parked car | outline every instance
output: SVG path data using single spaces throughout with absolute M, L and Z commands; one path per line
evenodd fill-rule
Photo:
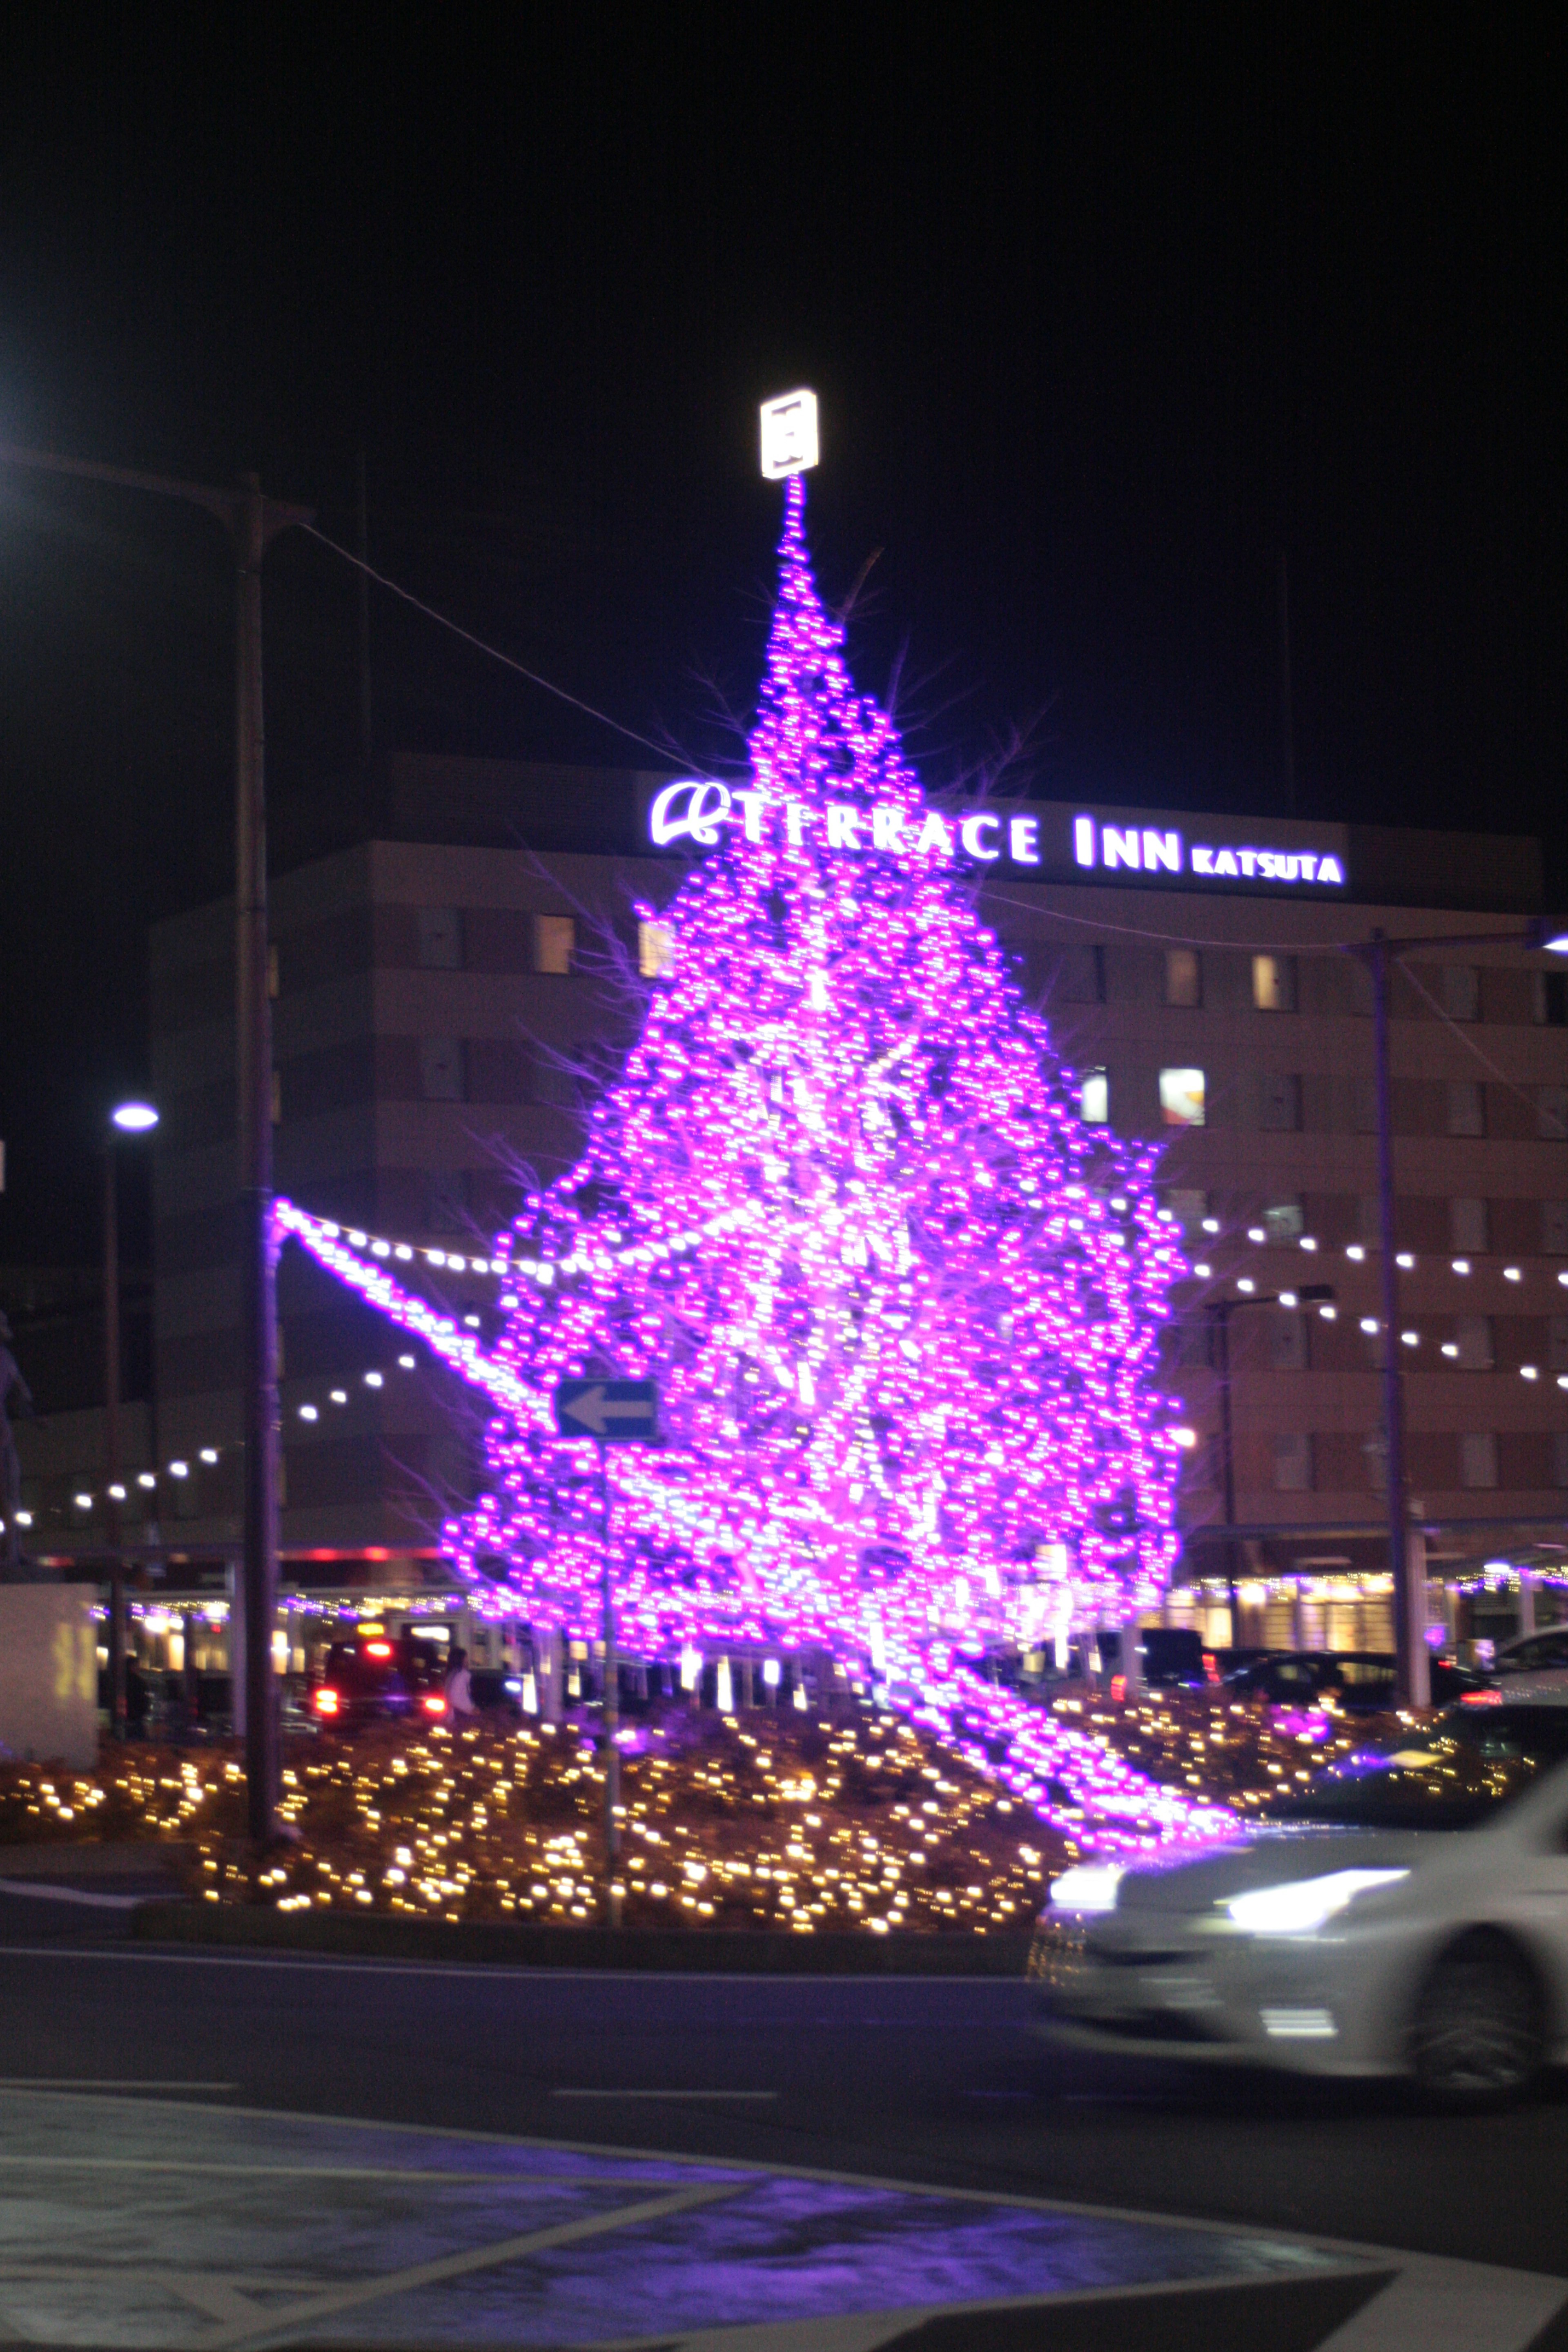
M 1392 1653 L 1279 1652 L 1255 1658 L 1224 1677 L 1221 1687 L 1226 1693 L 1263 1697 L 1272 1705 L 1310 1706 L 1328 1703 L 1346 1714 L 1371 1714 L 1394 1711 L 1397 1706 L 1397 1666 Z M 1468 1691 L 1483 1686 L 1483 1677 L 1446 1659 L 1433 1658 L 1429 1666 L 1432 1704 L 1440 1707 L 1456 1702 Z
M 1532 1689 L 1549 1689 L 1558 1685 L 1568 1689 L 1568 1624 L 1563 1624 L 1519 1636 L 1499 1649 L 1494 1659 L 1494 1674 L 1501 1678 L 1529 1675 Z
M 414 1653 L 413 1646 L 381 1637 L 361 1637 L 353 1643 L 334 1643 L 328 1650 L 321 1676 L 310 1688 L 309 1712 L 321 1729 L 341 1733 L 355 1731 L 371 1723 L 440 1719 L 447 1710 L 440 1688 L 427 1679 Z
M 1478 1691 L 1383 1754 L 1348 1757 L 1317 1773 L 1300 1795 L 1278 1801 L 1271 1822 L 1203 1852 L 1131 1864 L 1084 1862 L 1056 1880 L 1030 1960 L 1045 2032 L 1085 2046 L 1341 2075 L 1408 2075 L 1453 2104 L 1489 2099 L 1521 2090 L 1544 2063 L 1568 2059 L 1568 1693 L 1520 1702 L 1503 1686 Z

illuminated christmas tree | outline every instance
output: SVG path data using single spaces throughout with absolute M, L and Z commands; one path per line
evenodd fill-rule
M 554 1432 L 550 1399 L 563 1377 L 658 1380 L 662 1444 L 608 1449 L 607 1474 L 621 1639 L 634 1654 L 819 1644 L 863 1662 L 896 1702 L 948 1728 L 967 1718 L 1019 1788 L 1074 1817 L 1084 1803 L 1167 1828 L 1182 1809 L 959 1664 L 990 1645 L 1121 1619 L 1162 1593 L 1173 1556 L 1175 1454 L 1155 1357 L 1178 1251 L 1151 1187 L 1153 1153 L 1079 1121 L 1074 1084 L 974 908 L 952 820 L 927 803 L 888 713 L 855 690 L 808 564 L 801 476 L 788 482 L 778 597 L 746 784 L 686 783 L 663 793 L 655 818 L 703 850 L 662 921 L 669 950 L 623 1072 L 592 1108 L 583 1157 L 499 1238 L 506 1329 L 489 1352 L 295 1211 L 283 1213 L 301 1239 L 489 1392 L 487 1494 L 445 1536 L 460 1570 L 538 1623 L 583 1636 L 595 1630 L 604 1540 L 598 1462 Z

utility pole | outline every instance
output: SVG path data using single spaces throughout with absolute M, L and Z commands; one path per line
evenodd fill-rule
M 238 1188 L 242 1219 L 242 1261 L 245 1464 L 243 1607 L 246 1636 L 246 1756 L 248 1832 L 259 1846 L 276 1838 L 279 1782 L 279 1727 L 271 1649 L 278 1593 L 279 1406 L 277 1380 L 276 1245 L 272 1217 L 272 1085 L 262 713 L 261 567 L 268 547 L 281 530 L 312 522 L 313 510 L 267 499 L 255 474 L 230 489 L 0 444 L 0 462 L 151 493 L 205 508 L 226 528 L 237 562 L 237 995 Z
M 121 1466 L 120 1411 L 121 1367 L 116 1145 L 111 1135 L 104 1144 L 103 1299 L 105 1343 L 104 1498 L 110 1560 L 110 1726 L 111 1738 L 123 1742 L 128 1729 L 125 1566 L 121 1546 L 121 1512 L 114 1490 L 120 1481 Z
M 1425 1633 L 1425 1587 L 1417 1593 L 1412 1591 L 1406 1486 L 1404 1395 L 1400 1342 L 1390 1071 L 1390 942 L 1382 929 L 1375 929 L 1366 958 L 1372 980 L 1373 1003 L 1382 1317 L 1384 1327 L 1383 1391 L 1385 1452 L 1385 1492 L 1391 1572 L 1394 1581 L 1397 1688 L 1402 1704 L 1417 1708 L 1430 1704 L 1430 1674 Z
M 605 1846 L 606 1908 L 609 1926 L 617 1929 L 621 1926 L 622 1903 L 618 1882 L 620 1845 L 620 1780 L 618 1657 L 611 1544 L 611 1506 L 606 1446 L 601 1442 L 598 1447 L 601 1478 L 602 1515 L 602 1623 L 605 1675 L 602 1717 L 605 1759 Z

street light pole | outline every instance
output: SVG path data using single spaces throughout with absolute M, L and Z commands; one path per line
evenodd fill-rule
M 128 1693 L 126 1656 L 126 1601 L 124 1562 L 121 1548 L 121 1513 L 115 1491 L 121 1471 L 120 1412 L 121 1370 L 118 1216 L 117 1148 L 112 1130 L 104 1146 L 103 1301 L 105 1342 L 105 1409 L 104 1470 L 106 1528 L 110 1557 L 110 1726 L 112 1738 L 124 1741 L 128 1727 Z
M 1372 978 L 1373 1007 L 1381 1279 L 1384 1360 L 1383 1372 L 1386 1512 L 1394 1604 L 1397 1690 L 1403 1705 L 1423 1708 L 1430 1703 L 1430 1673 L 1425 1625 L 1426 1600 L 1424 1578 L 1418 1591 L 1413 1588 L 1406 1492 L 1405 1436 L 1395 1230 L 1390 1062 L 1391 945 L 1384 932 L 1376 929 L 1365 958 Z
M 261 563 L 272 539 L 286 527 L 311 522 L 313 510 L 267 499 L 255 475 L 233 490 L 0 444 L 0 462 L 176 499 L 206 509 L 226 530 L 237 557 L 237 961 L 238 1177 L 243 1234 L 245 1481 L 243 1605 L 246 1633 L 246 1756 L 248 1832 L 258 1845 L 275 1839 L 279 1786 L 279 1734 L 271 1654 L 278 1588 L 278 1468 L 279 1442 L 277 1365 L 276 1247 L 272 1213 L 272 1095 L 262 712 Z

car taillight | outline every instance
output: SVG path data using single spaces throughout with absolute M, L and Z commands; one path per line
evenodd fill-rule
M 1216 1656 L 1213 1653 L 1205 1651 L 1202 1654 L 1202 1665 L 1205 1682 L 1211 1685 L 1217 1685 L 1221 1679 Z
M 1128 1685 L 1126 1675 L 1118 1674 L 1111 1677 L 1110 1686 L 1110 1696 L 1113 1703 L 1122 1703 L 1126 1700 Z
M 1500 1706 L 1504 1702 L 1502 1691 L 1495 1688 L 1485 1688 L 1462 1694 L 1461 1705 L 1467 1707 Z
M 341 1711 L 341 1695 L 331 1686 L 321 1685 L 313 1693 L 313 1705 L 317 1713 L 322 1716 L 334 1716 Z
M 431 1693 L 423 1698 L 422 1705 L 424 1711 L 435 1717 L 446 1713 L 446 1702 L 444 1697 Z

